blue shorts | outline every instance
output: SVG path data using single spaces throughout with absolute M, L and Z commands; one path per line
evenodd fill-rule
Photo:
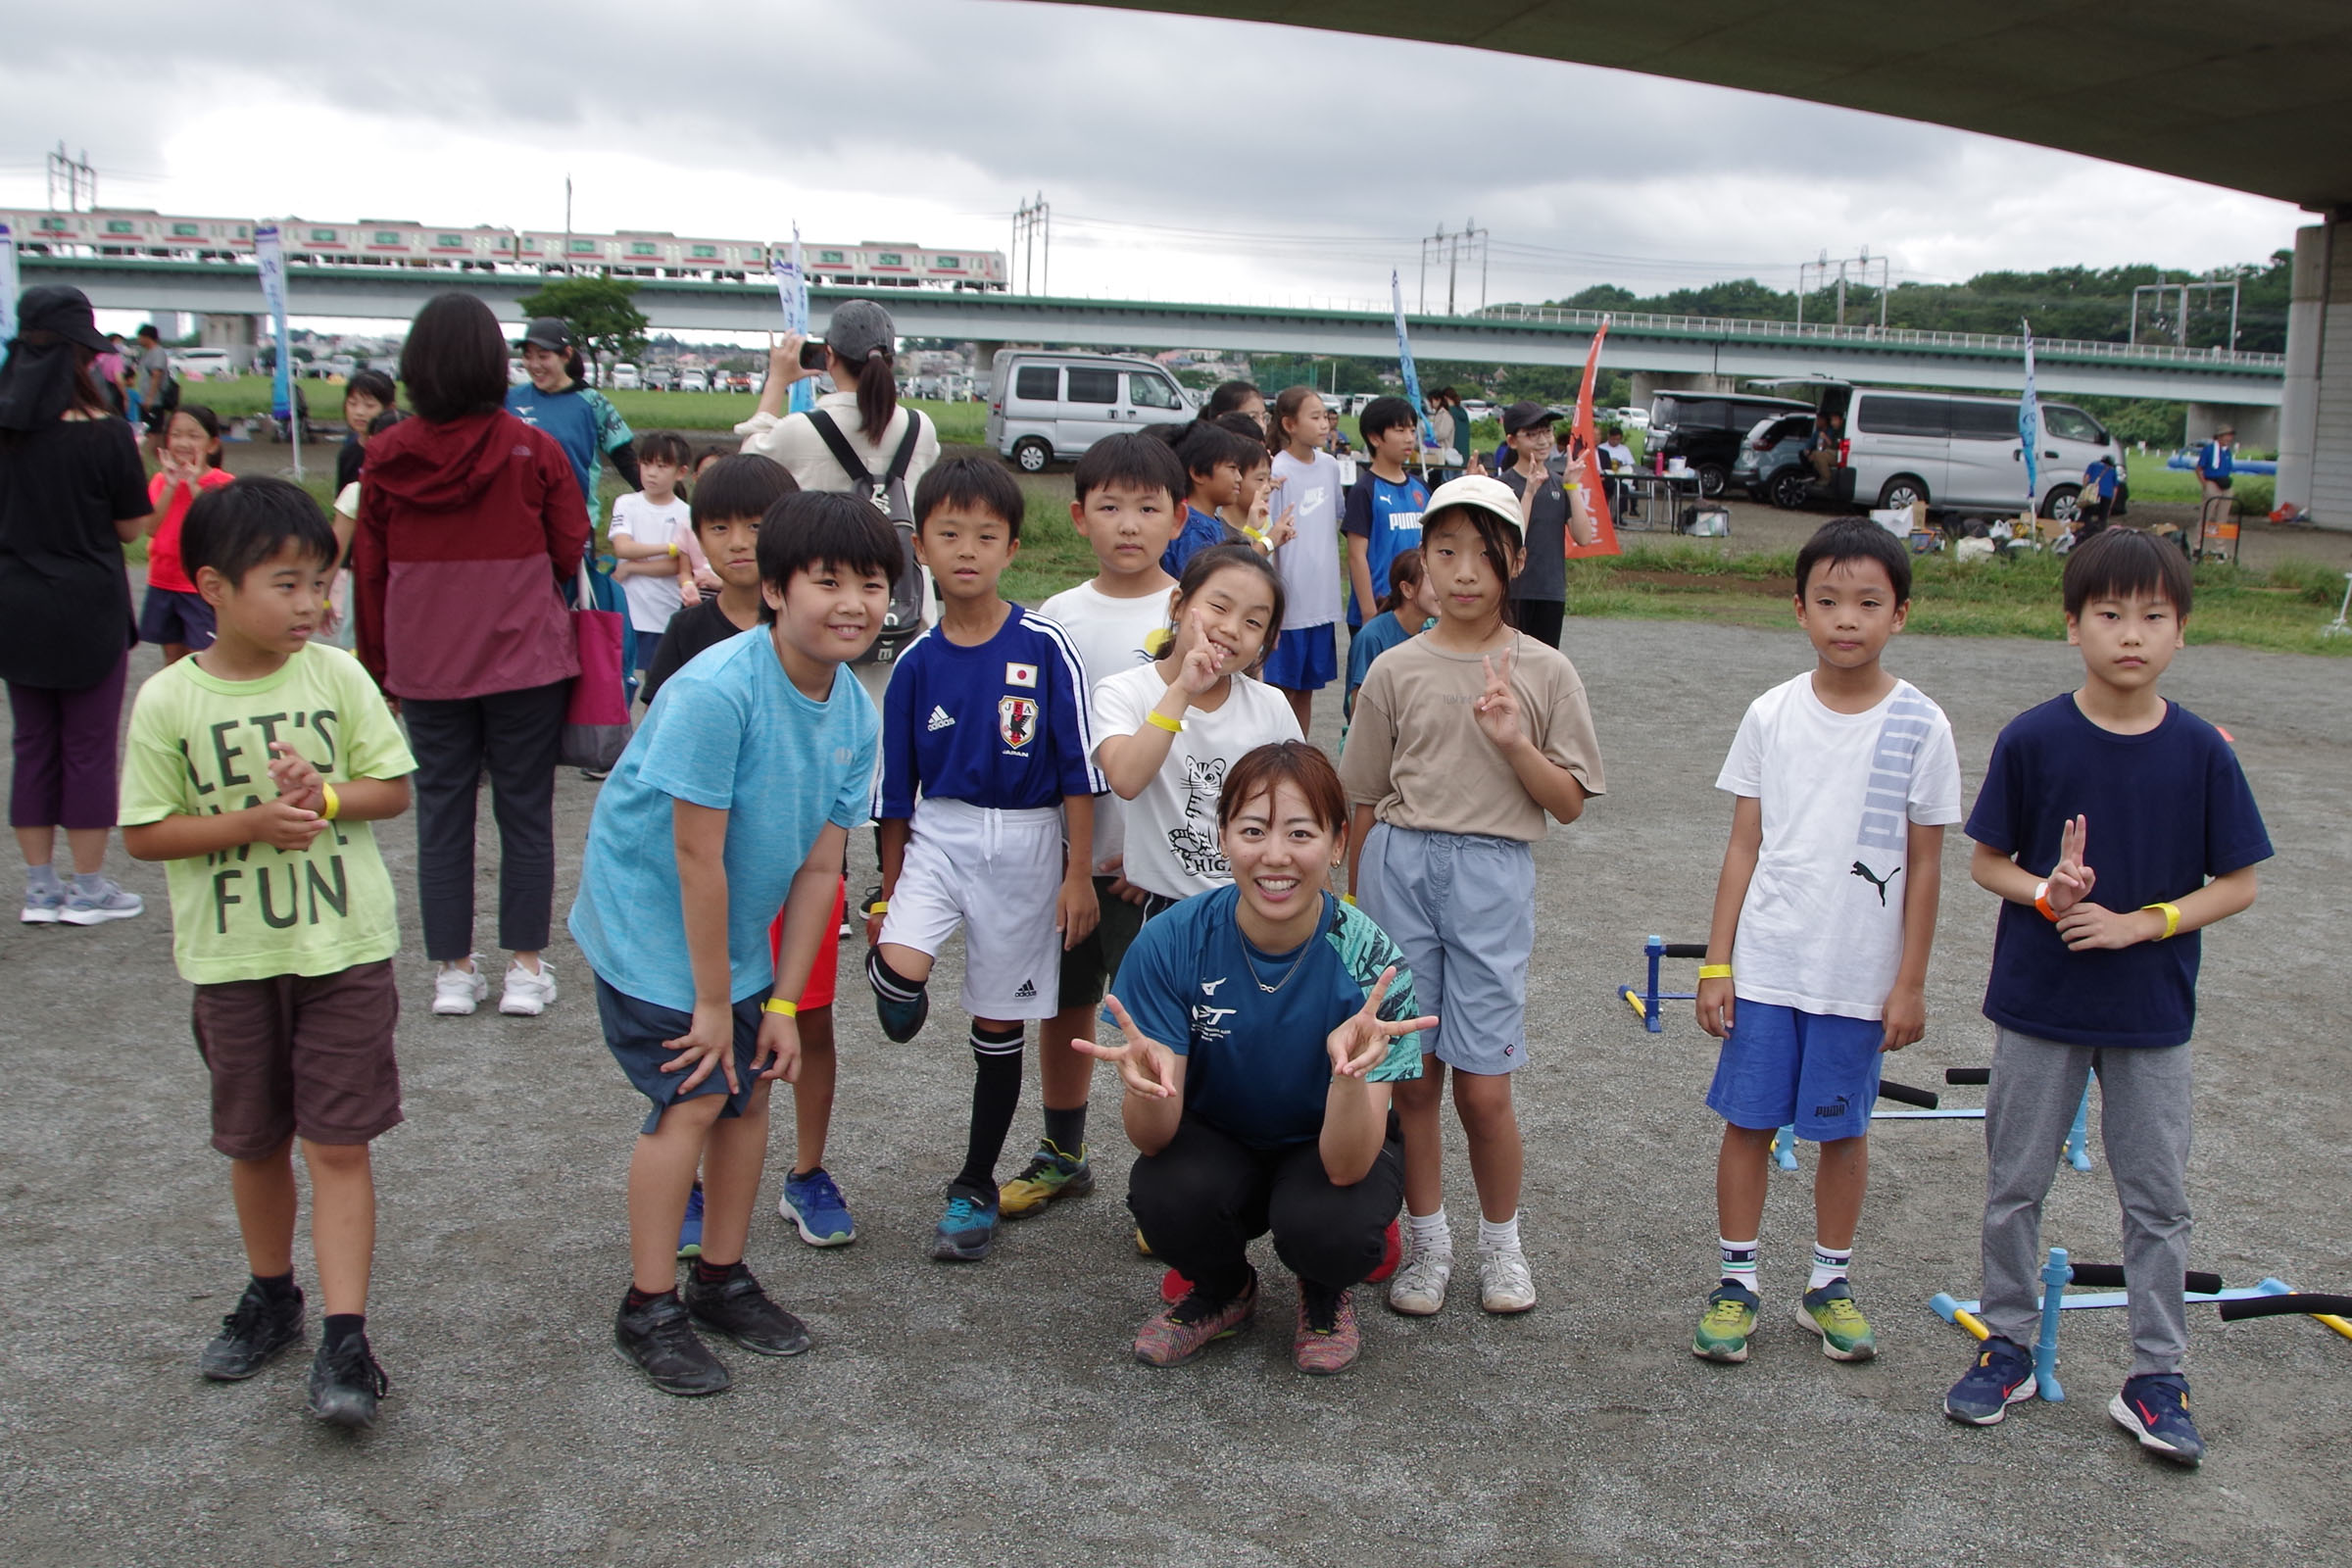
M 1332 622 L 1319 625 L 1283 630 L 1258 676 L 1265 684 L 1290 691 L 1313 691 L 1331 683 L 1339 676 L 1336 630 Z
M 215 611 L 199 594 L 149 586 L 146 591 L 138 623 L 139 640 L 152 644 L 177 644 L 198 652 L 209 648 L 218 637 Z
M 1730 1124 L 1756 1131 L 1792 1125 L 1798 1138 L 1819 1143 L 1858 1137 L 1868 1132 L 1880 1083 L 1886 1026 L 1880 1021 L 1811 1013 L 1738 997 L 1734 1008 L 1735 1026 L 1723 1044 L 1705 1103 Z
M 1534 866 L 1528 843 L 1493 837 L 1418 831 L 1381 823 L 1368 833 L 1359 865 L 1357 904 L 1400 949 L 1423 1012 L 1440 1017 L 1439 1027 L 1421 1034 L 1425 1054 L 1472 1074 L 1500 1075 L 1515 1071 L 1527 1058 L 1525 1024 L 1527 980 L 1535 934 Z
M 663 1043 L 684 1036 L 693 1024 L 691 1012 L 669 1008 L 621 993 L 596 975 L 597 1005 L 607 1045 L 632 1085 L 653 1103 L 640 1131 L 655 1134 L 666 1109 L 679 1100 L 715 1094 L 727 1097 L 719 1117 L 741 1117 L 758 1084 L 751 1066 L 766 994 L 757 994 L 733 1004 L 735 1064 L 739 1088 L 730 1094 L 723 1068 L 717 1065 L 690 1092 L 680 1088 L 694 1070 L 662 1071 L 677 1054 Z
M 633 628 L 633 673 L 642 673 L 651 670 L 656 663 L 665 632 Z

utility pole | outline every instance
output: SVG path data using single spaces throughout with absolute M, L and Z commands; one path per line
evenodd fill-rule
M 1020 291 L 1034 295 L 1050 291 L 1051 209 L 1041 192 L 1023 202 L 1013 216 L 1013 259 L 1021 274 Z M 1038 265 L 1041 236 L 1044 255 L 1042 282 Z
M 1890 291 L 1890 261 L 1884 256 L 1874 258 L 1866 245 L 1855 257 L 1832 260 L 1824 249 L 1817 260 L 1800 264 L 1797 291 L 1797 321 L 1800 326 L 1804 319 L 1804 300 L 1810 288 L 1829 288 L 1831 268 L 1836 268 L 1837 325 L 1844 326 L 1847 283 L 1850 271 L 1858 285 L 1869 287 L 1873 269 L 1878 272 L 1879 329 L 1885 331 L 1886 324 L 1887 298 Z
M 572 269 L 571 259 L 572 241 L 572 206 L 573 196 L 571 176 L 567 172 L 564 181 L 565 214 L 564 219 L 564 253 L 563 259 L 563 270 L 565 275 L 570 275 Z
M 2228 290 L 2230 302 L 2230 324 L 2227 347 L 2235 350 L 2239 332 L 2239 281 L 2234 279 L 2221 280 L 2210 279 L 2196 282 L 2143 284 L 2134 286 L 2128 342 L 2136 345 L 2141 295 L 2154 295 L 2154 308 L 2149 314 L 2152 330 L 2162 332 L 2166 329 L 2165 313 L 2168 299 L 2177 295 L 2180 306 L 2170 326 L 2177 347 L 2187 348 L 2190 307 L 2189 294 L 2195 289 L 2210 306 L 2214 292 Z
M 1422 240 L 1421 290 L 1421 312 L 1427 312 L 1427 277 L 1433 247 L 1441 248 L 1446 269 L 1446 315 L 1456 315 L 1458 278 L 1461 262 L 1465 254 L 1474 251 L 1480 268 L 1481 311 L 1486 307 L 1489 231 L 1476 225 L 1474 218 L 1466 220 L 1464 229 L 1450 233 L 1441 224 L 1436 234 Z
M 95 209 L 97 205 L 97 176 L 84 149 L 77 160 L 69 155 L 65 143 L 61 140 L 56 150 L 47 155 L 48 202 L 51 211 L 76 212 Z M 61 208 L 58 202 L 61 188 L 65 195 L 65 205 Z

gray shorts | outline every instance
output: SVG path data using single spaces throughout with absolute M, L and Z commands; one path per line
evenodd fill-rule
M 1409 968 L 1423 1011 L 1440 1017 L 1439 1027 L 1423 1034 L 1424 1050 L 1454 1068 L 1482 1075 L 1508 1074 L 1526 1061 L 1526 989 L 1534 937 L 1534 871 L 1531 846 L 1524 842 L 1484 836 L 1425 832 L 1381 823 L 1367 835 L 1355 886 L 1358 906 L 1398 945 Z

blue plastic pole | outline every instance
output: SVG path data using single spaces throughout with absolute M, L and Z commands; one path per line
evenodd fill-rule
M 1770 1157 L 1773 1163 L 1782 1170 L 1793 1170 L 1798 1166 L 1794 1152 L 1795 1137 L 1792 1124 L 1779 1129 L 1772 1146 Z
M 1645 940 L 1644 951 L 1647 961 L 1647 975 L 1643 1013 L 1645 1029 L 1652 1034 L 1662 1032 L 1662 1017 L 1660 1011 L 1660 965 L 1666 945 L 1660 935 L 1652 934 Z
M 2064 1290 L 2072 1275 L 2066 1249 L 2052 1248 L 2041 1273 L 2043 1288 L 2041 1327 L 2034 1354 L 2035 1378 L 2039 1396 L 2048 1402 L 2063 1402 L 2064 1394 L 2056 1374 L 2058 1335 Z
M 2090 1085 L 2086 1080 L 2082 1098 L 2078 1107 L 2065 1147 L 2065 1157 L 2070 1165 L 2079 1172 L 2086 1172 L 2093 1168 L 2087 1146 L 2087 1120 Z

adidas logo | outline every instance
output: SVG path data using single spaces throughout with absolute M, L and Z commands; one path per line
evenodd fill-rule
M 944 707 L 935 705 L 926 726 L 927 731 L 934 732 L 955 725 L 955 718 L 945 710 Z
M 1034 1000 L 1038 994 L 1033 982 L 1025 979 L 1014 993 L 1014 1000 L 1019 1001 L 1025 1001 Z

